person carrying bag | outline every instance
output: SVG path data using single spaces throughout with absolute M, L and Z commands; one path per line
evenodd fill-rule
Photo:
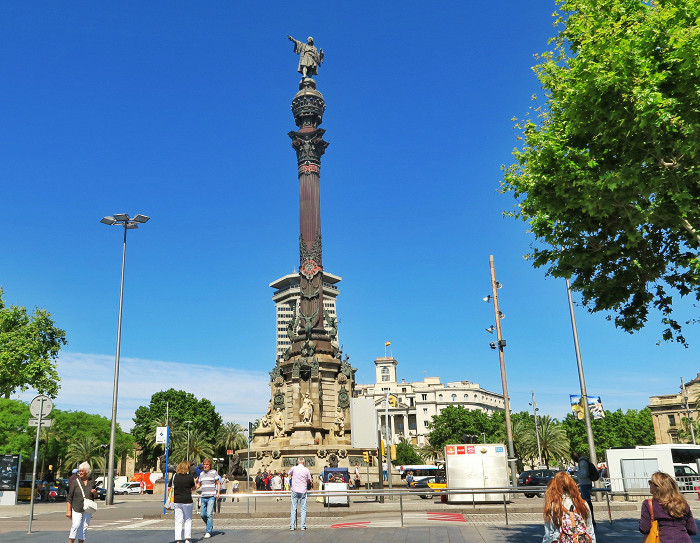
M 69 543 L 74 543 L 77 538 L 79 543 L 84 542 L 89 524 L 92 516 L 97 510 L 97 506 L 95 502 L 86 496 L 86 490 L 92 498 L 98 493 L 94 487 L 94 481 L 88 477 L 91 473 L 90 463 L 84 462 L 78 466 L 78 476 L 71 482 L 66 499 L 67 506 L 66 513 L 66 517 L 72 520 L 71 529 L 69 535 Z

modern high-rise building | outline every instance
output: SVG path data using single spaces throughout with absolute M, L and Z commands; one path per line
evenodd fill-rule
M 272 299 L 275 304 L 276 312 L 276 357 L 279 358 L 292 343 L 288 337 L 287 328 L 289 322 L 298 312 L 298 306 L 300 298 L 300 276 L 297 272 L 283 276 L 268 285 L 275 290 Z M 343 279 L 324 270 L 323 275 L 323 301 L 324 309 L 332 318 L 337 318 L 336 299 L 338 295 L 338 287 L 335 285 Z M 324 327 L 327 331 L 331 331 L 328 323 L 324 321 Z

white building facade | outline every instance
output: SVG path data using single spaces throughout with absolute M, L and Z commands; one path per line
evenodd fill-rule
M 297 314 L 300 297 L 300 279 L 298 273 L 285 275 L 269 284 L 275 291 L 272 297 L 276 310 L 276 359 L 280 357 L 287 348 L 291 346 L 291 342 L 288 337 L 287 327 L 290 320 Z M 328 312 L 330 317 L 337 318 L 336 300 L 338 295 L 337 285 L 343 278 L 323 271 L 323 292 L 324 310 Z M 324 328 L 329 331 L 328 323 L 324 321 Z
M 460 405 L 466 409 L 478 410 L 488 414 L 505 410 L 503 395 L 482 389 L 479 384 L 467 381 L 449 382 L 445 384 L 440 382 L 440 377 L 426 377 L 423 381 L 406 383 L 404 379 L 397 381 L 396 371 L 397 361 L 392 356 L 375 359 L 376 373 L 376 384 L 364 385 L 356 385 L 355 390 L 357 397 L 370 397 L 374 399 L 380 429 L 384 430 L 388 394 L 389 400 L 388 411 L 391 443 L 396 444 L 403 437 L 417 445 L 425 445 L 429 431 L 428 426 L 433 416 L 439 414 L 445 407 Z

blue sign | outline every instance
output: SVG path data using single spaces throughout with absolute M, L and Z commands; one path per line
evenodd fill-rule
M 503 453 L 504 451 L 503 447 L 501 446 L 499 446 L 495 448 L 496 453 Z

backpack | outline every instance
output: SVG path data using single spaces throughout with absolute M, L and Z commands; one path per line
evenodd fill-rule
M 587 525 L 582 516 L 577 512 L 572 510 L 563 515 L 562 522 L 560 529 L 560 534 L 557 541 L 563 543 L 590 543 L 592 540 L 591 536 L 587 533 Z
M 600 478 L 600 473 L 596 466 L 591 462 L 588 459 L 584 458 L 587 464 L 588 469 L 589 479 L 592 481 L 598 481 Z

